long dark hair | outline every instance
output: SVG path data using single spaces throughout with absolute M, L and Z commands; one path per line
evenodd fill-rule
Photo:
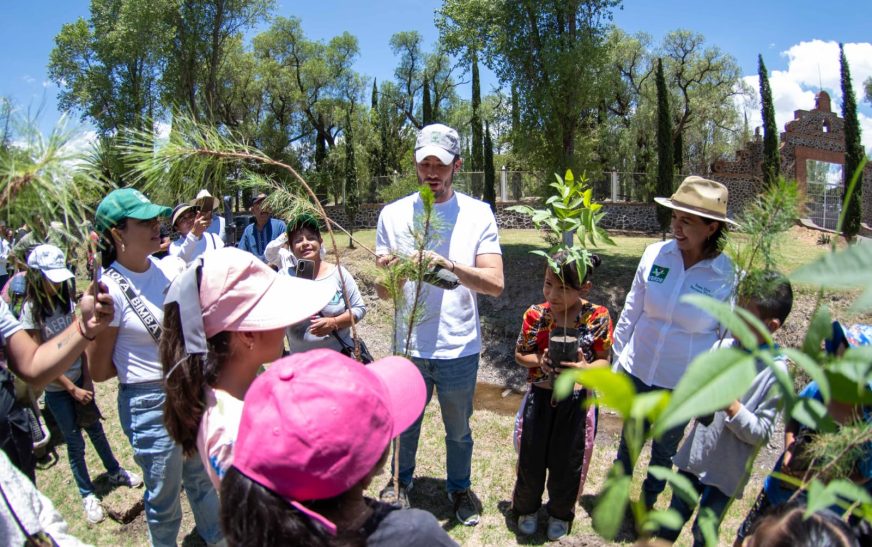
M 807 518 L 803 517 L 807 507 L 797 501 L 773 507 L 753 525 L 752 535 L 746 543 L 755 546 L 778 547 L 854 547 L 859 545 L 855 532 L 835 514 L 828 510 L 818 511 Z
M 48 294 L 43 285 L 44 276 L 40 269 L 29 268 L 25 276 L 25 289 L 24 302 L 31 302 L 33 318 L 36 325 L 41 332 L 45 325 L 45 320 L 59 309 L 66 313 L 72 312 L 74 308 L 71 285 L 70 281 L 63 282 L 54 294 Z
M 127 225 L 127 218 L 123 218 L 117 222 L 114 226 L 108 228 L 100 234 L 99 240 L 97 244 L 100 255 L 100 260 L 102 268 L 108 268 L 117 258 L 117 251 L 111 231 L 112 228 L 124 229 Z
M 703 251 L 702 255 L 704 259 L 711 259 L 717 257 L 723 250 L 726 244 L 726 224 L 722 221 L 711 219 L 704 217 L 699 217 L 707 226 L 715 222 L 719 223 L 716 231 L 703 242 Z
M 166 401 L 164 409 L 164 422 L 170 437 L 182 446 L 185 456 L 190 456 L 197 451 L 196 443 L 199 427 L 206 408 L 205 386 L 216 384 L 219 373 L 229 359 L 231 332 L 221 332 L 207 339 L 207 354 L 205 358 L 197 354 L 187 355 L 182 330 L 182 319 L 178 302 L 165 304 L 164 311 L 163 331 L 160 338 L 159 351 L 164 374 Z

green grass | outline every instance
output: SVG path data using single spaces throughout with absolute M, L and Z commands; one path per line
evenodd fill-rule
M 426 412 L 418 454 L 415 489 L 412 495 L 413 504 L 432 512 L 455 539 L 463 545 L 506 545 L 519 543 L 508 510 L 515 478 L 516 456 L 512 447 L 513 416 L 478 407 L 472 418 L 475 446 L 473 461 L 473 487 L 484 507 L 481 524 L 473 528 L 455 526 L 444 488 L 445 466 L 444 430 L 435 397 Z M 529 250 L 547 247 L 536 232 L 525 230 L 502 230 L 501 234 L 506 276 L 506 291 L 502 300 L 482 298 L 483 321 L 503 327 L 510 337 L 515 336 L 520 313 L 539 292 L 542 260 L 529 254 Z M 69 524 L 72 533 L 84 541 L 98 545 L 146 545 L 147 531 L 142 515 L 124 526 L 110 519 L 93 526 L 85 522 L 80 498 L 67 462 L 65 443 L 56 446 L 57 460 L 51 467 L 38 470 L 37 485 L 54 503 Z M 604 264 L 595 277 L 596 301 L 608 305 L 616 319 L 644 248 L 661 238 L 616 236 L 617 246 L 600 249 Z M 592 508 L 592 496 L 599 490 L 616 451 L 619 431 L 619 422 L 602 411 L 602 424 L 595 448 L 582 504 L 578 506 L 571 536 L 583 544 L 592 545 L 603 543 L 593 533 L 589 513 Z M 355 275 L 371 309 L 365 322 L 375 324 L 389 337 L 390 311 L 386 303 L 374 301 L 371 286 L 375 276 L 372 256 L 362 249 L 348 251 L 348 236 L 338 234 L 337 243 L 349 268 Z M 116 456 L 124 467 L 138 472 L 130 447 L 119 425 L 116 406 L 117 382 L 113 380 L 97 386 L 97 399 L 105 417 L 104 426 Z M 110 491 L 105 480 L 98 477 L 104 470 L 91 445 L 86 441 L 86 457 L 91 474 L 104 497 L 104 505 L 123 511 L 141 501 L 142 491 L 121 488 Z M 725 520 L 723 545 L 729 545 L 736 527 L 752 504 L 769 464 L 758 464 L 744 499 L 734 503 Z M 826 252 L 826 248 L 799 238 L 789 238 L 785 243 L 783 269 L 788 272 Z M 199 538 L 192 534 L 194 523 L 187 505 L 183 501 L 184 517 L 179 538 L 187 544 L 199 544 Z M 371 249 L 375 247 L 375 230 L 364 230 L 354 233 L 360 243 Z M 796 311 L 790 320 L 803 332 L 808 318 Z M 375 496 L 388 478 L 384 475 L 375 480 L 368 492 Z M 847 307 L 852 293 L 836 293 L 829 300 L 839 300 Z M 520 543 L 541 543 L 545 537 L 541 535 L 530 539 L 521 539 Z M 638 469 L 633 493 L 637 496 L 642 472 Z M 669 498 L 668 492 L 660 498 L 664 509 Z M 516 400 L 509 400 L 508 409 L 517 408 Z M 686 545 L 690 542 L 683 537 L 677 545 Z M 812 290 L 800 289 L 800 293 L 811 294 Z

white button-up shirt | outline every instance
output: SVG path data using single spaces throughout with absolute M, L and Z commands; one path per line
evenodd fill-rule
M 614 349 L 618 365 L 647 385 L 671 389 L 675 387 L 689 364 L 698 354 L 708 351 L 720 336 L 719 324 L 714 318 L 697 307 L 680 301 L 686 294 L 704 294 L 722 301 L 730 299 L 733 293 L 735 274 L 731 260 L 723 253 L 712 259 L 705 259 L 685 270 L 681 252 L 674 240 L 648 245 L 641 259 L 623 309 L 614 331 Z

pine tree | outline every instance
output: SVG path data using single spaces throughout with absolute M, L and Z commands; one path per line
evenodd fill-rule
M 762 171 L 764 184 L 768 186 L 778 179 L 780 172 L 780 157 L 778 141 L 778 135 L 770 86 L 766 67 L 763 60 L 762 55 L 758 55 L 758 70 L 761 101 L 761 114 L 763 122 L 763 160 Z
M 861 131 L 858 119 L 856 102 L 852 85 L 849 66 L 844 51 L 843 46 L 840 42 L 841 89 L 842 93 L 842 116 L 844 120 L 845 146 L 845 161 L 843 171 L 844 188 L 843 205 L 846 209 L 842 229 L 845 237 L 852 239 L 859 233 L 862 211 L 862 190 L 863 174 L 859 172 L 853 194 L 849 196 L 848 187 L 852 179 L 859 169 L 864 157 L 864 151 L 861 141 Z
M 494 168 L 493 146 L 491 136 L 489 129 L 489 124 L 485 121 L 484 148 L 483 152 L 484 158 L 484 201 L 488 203 L 493 211 L 496 212 L 495 166 Z
M 422 121 L 423 127 L 433 123 L 432 107 L 431 102 L 429 82 L 426 76 L 423 81 L 422 102 Z
M 673 192 L 674 165 L 672 119 L 669 105 L 668 92 L 663 71 L 662 60 L 658 58 L 656 76 L 656 83 L 658 106 L 658 124 L 657 128 L 658 160 L 657 194 L 663 196 L 670 196 Z M 657 207 L 657 216 L 661 229 L 665 235 L 671 221 L 671 211 L 664 207 Z

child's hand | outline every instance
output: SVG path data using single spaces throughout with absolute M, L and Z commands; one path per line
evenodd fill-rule
M 539 363 L 539 367 L 544 373 L 549 374 L 555 372 L 548 354 L 548 348 L 546 348 L 540 356 Z
M 574 362 L 565 361 L 560 363 L 560 367 L 567 368 L 588 368 L 590 364 L 587 361 L 582 350 L 580 348 L 577 353 L 578 357 L 578 361 Z

